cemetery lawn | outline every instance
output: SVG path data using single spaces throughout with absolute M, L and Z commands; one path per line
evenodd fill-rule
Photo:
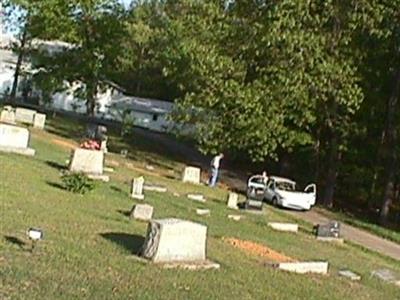
M 98 183 L 95 190 L 83 196 L 64 191 L 61 183 L 60 173 L 82 128 L 72 131 L 67 122 L 52 119 L 47 132 L 32 130 L 31 146 L 36 150 L 36 157 L 29 157 L 0 153 L 0 201 L 1 205 L 0 244 L 0 299 L 319 299 L 400 299 L 400 288 L 369 276 L 374 269 L 387 268 L 400 273 L 400 262 L 390 259 L 347 243 L 342 245 L 317 242 L 311 234 L 312 225 L 300 221 L 301 231 L 297 234 L 276 232 L 267 227 L 267 222 L 274 221 L 292 222 L 294 218 L 267 205 L 262 214 L 227 210 L 225 203 L 227 191 L 181 183 L 179 179 L 183 165 L 171 156 L 165 157 L 144 151 L 138 146 L 143 141 L 135 141 L 128 146 L 116 137 L 111 138 L 111 150 L 118 151 L 121 147 L 129 147 L 129 159 L 113 154 L 107 155 L 107 164 L 116 170 L 110 174 L 110 183 Z M 168 193 L 147 192 L 145 202 L 154 206 L 156 218 L 177 217 L 202 223 L 208 226 L 207 257 L 221 265 L 220 270 L 194 271 L 162 268 L 139 259 L 135 254 L 143 242 L 148 224 L 128 219 L 127 214 L 136 202 L 129 197 L 130 182 L 132 178 L 142 174 L 148 182 L 168 187 Z M 257 242 L 298 260 L 329 260 L 329 275 L 299 275 L 276 270 L 266 265 L 265 259 L 235 248 L 223 241 L 221 237 L 230 237 Z M 30 226 L 44 229 L 44 240 L 40 242 L 33 253 L 29 253 L 30 243 L 26 236 L 26 231 Z M 349 269 L 361 275 L 361 282 L 351 282 L 336 275 L 339 269 Z M 201 192 L 207 197 L 207 203 L 197 203 L 184 197 L 188 192 Z M 211 210 L 211 216 L 196 216 L 195 208 L 207 208 Z M 228 219 L 227 214 L 240 214 L 244 218 L 237 222 Z M 156 168 L 150 172 L 145 167 L 149 162 Z

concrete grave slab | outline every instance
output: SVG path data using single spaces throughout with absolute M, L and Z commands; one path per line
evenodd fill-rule
M 341 276 L 349 279 L 353 281 L 359 281 L 361 278 L 361 276 L 349 270 L 341 270 L 337 273 Z
M 371 272 L 371 276 L 378 278 L 388 283 L 394 284 L 400 287 L 400 276 L 393 271 L 389 269 L 379 269 Z
M 192 200 L 200 202 L 206 202 L 206 200 L 204 196 L 205 195 L 199 194 L 188 194 L 187 197 Z
M 87 177 L 93 180 L 96 180 L 105 182 L 109 182 L 110 179 L 109 176 L 105 175 L 89 174 L 87 174 Z
M 35 150 L 28 147 L 29 143 L 30 134 L 28 129 L 10 124 L 0 123 L 0 151 L 20 154 L 32 156 L 35 154 Z
M 146 184 L 148 185 L 144 185 L 144 187 L 143 187 L 145 191 L 151 191 L 158 192 L 162 193 L 167 192 L 167 188 L 162 186 L 154 185 Z
M 1 111 L 0 116 L 0 122 L 3 122 L 11 124 L 15 124 L 15 114 L 14 110 L 10 109 L 12 110 L 6 109 L 5 108 Z
M 273 222 L 269 222 L 267 225 L 273 229 L 278 231 L 291 232 L 298 232 L 298 224 L 287 223 Z
M 142 177 L 134 178 L 132 181 L 131 193 L 131 197 L 135 199 L 142 200 L 144 199 L 143 189 L 144 183 L 144 177 L 140 176 Z
M 206 216 L 210 215 L 210 210 L 208 209 L 196 209 L 196 214 L 202 216 Z
M 145 204 L 136 204 L 131 211 L 130 215 L 130 219 L 131 218 L 144 221 L 148 221 L 152 219 L 154 209 L 151 205 Z
M 101 151 L 78 148 L 72 151 L 72 158 L 70 161 L 69 170 L 72 172 L 81 172 L 86 174 L 97 175 L 102 175 L 103 171 L 104 153 Z
M 44 129 L 46 120 L 46 116 L 45 114 L 37 113 L 34 115 L 33 124 L 34 128 L 43 129 Z
M 228 219 L 231 219 L 235 221 L 239 221 L 242 217 L 243 216 L 237 215 L 228 215 Z
M 328 262 L 283 262 L 285 263 L 280 263 L 275 265 L 276 268 L 287 271 L 301 274 L 310 273 L 327 274 L 328 270 Z
M 206 248 L 207 226 L 189 221 L 172 218 L 168 219 L 153 220 L 149 223 L 146 237 L 142 251 L 142 256 L 154 262 L 159 263 L 184 262 L 204 262 L 206 259 Z
M 15 111 L 15 119 L 18 123 L 19 122 L 27 124 L 32 125 L 34 124 L 34 117 L 37 112 L 38 111 L 34 110 L 23 108 L 17 107 Z
M 333 242 L 337 243 L 342 244 L 344 243 L 344 239 L 343 238 L 327 237 L 323 237 L 317 236 L 317 238 L 315 238 L 319 241 L 326 242 Z
M 239 198 L 238 194 L 231 192 L 228 195 L 227 206 L 228 208 L 233 209 L 238 209 L 238 198 Z
M 189 166 L 190 167 L 185 167 L 183 174 L 183 176 L 182 181 L 186 183 L 200 184 L 201 170 L 200 168 Z

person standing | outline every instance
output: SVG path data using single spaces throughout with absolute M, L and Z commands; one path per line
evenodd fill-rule
M 209 185 L 210 187 L 214 187 L 216 185 L 218 177 L 219 170 L 220 164 L 221 159 L 224 157 L 224 154 L 220 153 L 213 158 L 211 162 L 211 175 L 209 181 Z

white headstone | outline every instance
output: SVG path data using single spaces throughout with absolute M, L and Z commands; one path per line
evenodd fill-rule
M 154 262 L 187 262 L 204 261 L 206 258 L 206 248 L 207 226 L 189 221 L 171 218 L 173 219 L 152 220 L 149 224 L 146 237 L 142 251 L 142 255 L 146 258 L 151 260 Z
M 131 218 L 133 218 L 139 220 L 148 221 L 152 219 L 153 213 L 153 207 L 147 204 L 136 204 L 131 212 Z
M 185 182 L 197 184 L 200 184 L 201 169 L 196 167 L 186 167 L 184 170 L 183 174 L 183 178 L 182 181 Z
M 33 126 L 36 128 L 40 129 L 44 129 L 46 120 L 46 116 L 45 114 L 37 113 L 34 115 Z
M 167 192 L 167 188 L 162 186 L 154 185 L 144 185 L 143 189 L 147 191 L 151 191 L 158 192 L 162 193 Z
M 242 216 L 240 215 L 228 215 L 228 219 L 231 219 L 235 221 L 239 221 L 240 220 Z
M 3 109 L 0 114 L 0 121 L 12 124 L 16 123 L 15 122 L 15 112 L 11 110 L 9 110 Z
M 136 199 L 143 200 L 144 198 L 143 189 L 144 181 L 145 181 L 143 177 L 141 176 L 142 177 L 135 178 L 132 180 L 131 197 Z
M 206 215 L 210 215 L 210 210 L 208 209 L 196 209 L 196 214 L 202 216 Z
M 16 113 L 15 117 L 17 122 L 26 123 L 32 125 L 34 124 L 34 117 L 37 112 L 34 110 L 22 108 L 17 107 L 15 113 Z
M 308 273 L 312 273 L 327 274 L 328 270 L 328 262 L 287 262 L 285 263 L 280 263 L 277 265 L 279 269 L 291 272 L 303 274 Z
M 267 225 L 272 228 L 278 231 L 294 232 L 298 232 L 298 224 L 287 223 L 273 222 L 269 222 Z
M 361 276 L 349 270 L 341 270 L 337 273 L 341 276 L 349 279 L 353 281 L 357 281 L 361 279 Z
M 35 150 L 28 147 L 30 134 L 28 129 L 21 127 L 13 125 L 0 123 L 0 151 L 17 153 L 31 156 L 35 154 Z
M 233 209 L 238 209 L 238 194 L 231 192 L 230 192 L 228 196 L 227 207 Z
M 101 151 L 78 148 L 73 151 L 69 169 L 72 172 L 81 172 L 87 174 L 102 175 L 103 171 L 104 153 Z
M 202 202 L 206 202 L 206 198 L 205 200 L 204 195 L 200 194 L 188 194 L 187 197 L 192 200 Z

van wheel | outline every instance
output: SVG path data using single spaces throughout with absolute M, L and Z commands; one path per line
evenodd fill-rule
M 272 202 L 273 206 L 277 207 L 278 206 L 278 202 L 276 197 L 275 196 L 272 200 Z

